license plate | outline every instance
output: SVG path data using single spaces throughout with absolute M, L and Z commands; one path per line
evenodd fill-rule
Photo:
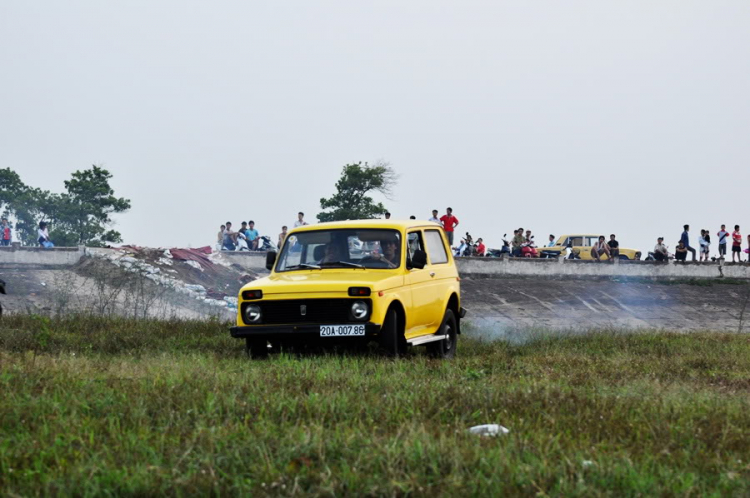
M 365 324 L 359 325 L 324 325 L 320 326 L 320 337 L 332 337 L 355 336 L 365 336 Z

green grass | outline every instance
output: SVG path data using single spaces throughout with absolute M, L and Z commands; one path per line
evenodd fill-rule
M 242 342 L 230 339 L 224 323 L 138 321 L 81 317 L 55 320 L 14 316 L 0 321 L 0 495 L 294 495 L 355 496 L 658 495 L 750 495 L 750 336 L 723 334 L 612 333 L 564 338 L 544 338 L 520 345 L 475 341 L 469 328 L 459 343 L 459 358 L 449 363 L 418 354 L 397 361 L 375 356 L 324 355 L 299 358 L 281 355 L 259 363 L 245 359 Z M 468 426 L 497 422 L 511 429 L 507 437 L 485 438 L 467 434 Z

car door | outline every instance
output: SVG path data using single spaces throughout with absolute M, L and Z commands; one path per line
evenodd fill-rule
M 435 322 L 434 312 L 435 308 L 434 274 L 430 265 L 428 255 L 428 264 L 422 269 L 412 268 L 406 275 L 405 280 L 412 298 L 412 305 L 406 313 L 406 337 L 409 338 L 423 334 L 433 327 Z M 417 229 L 407 232 L 407 252 L 410 260 L 416 250 L 426 251 L 422 231 Z
M 451 263 L 448 251 L 449 247 L 442 231 L 437 229 L 424 229 L 424 235 L 430 269 L 430 273 L 432 280 L 432 286 L 429 290 L 434 293 L 434 306 L 433 315 L 435 318 L 434 324 L 435 328 L 441 325 L 447 304 L 446 300 L 448 295 L 447 288 L 455 284 L 458 274 L 455 265 Z

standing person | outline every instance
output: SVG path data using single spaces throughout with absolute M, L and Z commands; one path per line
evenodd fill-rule
M 732 254 L 733 256 L 732 261 L 735 262 L 735 257 L 737 258 L 737 262 L 741 262 L 741 245 L 742 237 L 740 233 L 740 226 L 735 224 L 734 231 L 732 234 L 733 245 L 732 246 Z
M 655 245 L 653 254 L 656 261 L 667 261 L 669 257 L 668 252 L 666 247 L 663 243 L 664 238 L 660 236 L 657 240 L 657 244 Z
M 549 237 L 549 242 L 547 246 L 548 247 L 554 247 L 555 245 L 555 236 L 552 234 L 550 234 Z
M 690 252 L 692 256 L 692 261 L 696 261 L 696 250 L 690 246 L 689 241 L 689 225 L 684 225 L 684 230 L 682 234 L 680 239 L 684 246 L 686 251 Z
M 446 208 L 446 214 L 439 219 L 442 223 L 450 244 L 452 247 L 453 241 L 453 237 L 455 228 L 459 225 L 459 221 L 452 213 L 453 211 L 451 207 Z
M 721 229 L 717 234 L 718 238 L 719 250 L 719 258 L 723 260 L 726 255 L 727 243 L 727 239 L 730 233 L 725 230 L 726 226 L 722 223 Z
M 438 210 L 434 209 L 433 211 L 432 209 L 432 216 L 428 221 L 440 224 L 442 223 L 438 217 Z
M 709 258 L 710 246 L 710 236 L 708 230 L 702 229 L 701 231 L 701 235 L 699 239 L 700 249 L 700 255 L 699 260 L 708 262 Z
M 610 250 L 610 257 L 612 261 L 616 258 L 619 258 L 619 243 L 616 239 L 615 234 L 611 234 L 610 239 L 607 243 Z
M 220 229 L 217 236 L 217 251 L 221 251 L 222 249 L 224 237 L 224 232 L 226 229 L 226 227 L 223 223 L 221 226 L 220 224 Z
M 259 232 L 254 228 L 255 224 L 251 219 L 248 223 L 248 227 L 245 231 L 245 235 L 248 245 L 249 250 L 257 250 L 259 242 Z
M 598 242 L 595 243 L 590 252 L 597 262 L 601 261 L 600 257 L 606 254 L 610 260 L 611 256 L 610 250 L 608 245 L 605 241 L 605 236 L 599 236 Z
M 486 247 L 483 243 L 483 239 L 479 238 L 477 241 L 477 246 L 476 251 L 478 256 L 484 257 L 486 254 Z
M 301 226 L 304 226 L 309 224 L 304 220 L 304 213 L 299 211 L 298 215 L 298 219 L 294 224 L 294 228 Z
M 9 246 L 11 242 L 11 238 L 12 234 L 10 225 L 7 218 L 2 218 L 2 223 L 0 226 L 0 246 Z
M 38 233 L 39 237 L 38 241 L 41 247 L 50 248 L 54 247 L 54 244 L 50 241 L 48 230 L 48 226 L 46 222 L 42 221 L 39 225 Z
M 287 230 L 288 232 L 287 226 L 282 226 L 282 230 L 278 237 L 278 243 L 277 248 L 280 250 L 283 245 L 283 243 L 287 236 Z

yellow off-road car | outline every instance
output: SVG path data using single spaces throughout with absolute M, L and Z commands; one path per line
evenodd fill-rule
M 538 251 L 555 252 L 562 254 L 566 254 L 566 250 L 570 249 L 569 256 L 572 254 L 574 258 L 585 260 L 593 260 L 591 253 L 592 248 L 602 234 L 578 234 L 576 235 L 563 235 L 556 241 L 554 246 L 538 248 Z M 640 260 L 641 256 L 641 252 L 634 249 L 619 247 L 619 258 L 622 260 Z M 606 260 L 609 258 L 605 255 L 601 259 Z M 605 235 L 605 239 L 608 241 L 609 237 Z
M 279 253 L 268 252 L 266 266 L 272 272 L 269 276 L 249 283 L 240 290 L 236 326 L 231 328 L 232 337 L 245 339 L 248 353 L 251 357 L 265 357 L 271 349 L 290 349 L 312 345 L 363 345 L 376 340 L 384 351 L 392 355 L 400 355 L 410 346 L 425 345 L 434 357 L 451 358 L 455 355 L 461 319 L 466 314 L 460 303 L 460 281 L 455 264 L 442 229 L 429 222 L 381 220 L 355 220 L 297 227 L 289 233 Z

